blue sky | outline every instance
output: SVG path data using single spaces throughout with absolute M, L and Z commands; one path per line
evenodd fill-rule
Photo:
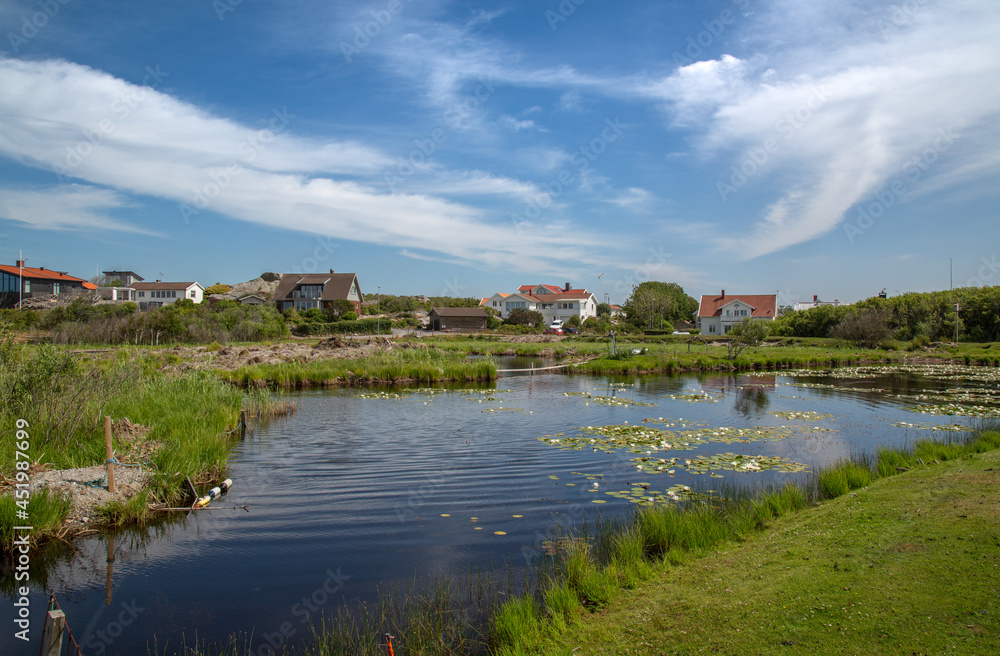
M 0 0 L 0 262 L 13 263 L 22 248 L 29 265 L 57 268 L 85 278 L 108 268 L 131 269 L 150 279 L 240 282 L 266 271 L 354 271 L 366 293 L 486 296 L 527 283 L 573 284 L 623 302 L 633 284 L 649 279 L 679 282 L 689 293 L 778 293 L 782 304 L 813 297 L 851 301 L 877 294 L 948 289 L 950 260 L 956 287 L 999 282 L 1000 6 L 993 0 L 879 2 L 763 0 L 677 2 L 377 0 L 373 2 L 213 0 L 132 3 L 73 0 Z

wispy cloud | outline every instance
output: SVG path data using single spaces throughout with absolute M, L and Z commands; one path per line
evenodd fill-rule
M 205 220 L 207 212 L 216 212 L 240 220 L 381 245 L 405 247 L 439 257 L 488 267 L 545 271 L 560 267 L 560 262 L 587 258 L 606 239 L 582 229 L 575 231 L 573 245 L 566 246 L 562 225 L 538 226 L 529 243 L 511 239 L 507 218 L 492 219 L 486 210 L 427 194 L 384 194 L 368 183 L 390 160 L 378 151 L 358 143 L 307 139 L 294 136 L 294 120 L 280 107 L 259 126 L 249 127 L 212 114 L 153 89 L 137 87 L 102 72 L 62 61 L 30 62 L 0 58 L 0 111 L 6 118 L 0 125 L 0 153 L 45 169 L 59 168 L 66 178 L 178 202 L 178 225 Z M 28 217 L 26 196 L 13 196 L 8 213 L 15 220 L 31 219 L 36 227 L 92 226 L 122 229 L 96 210 L 120 206 L 121 198 L 110 191 L 78 188 L 60 197 L 78 200 L 78 210 L 46 224 L 37 211 Z M 436 184 L 443 195 L 482 194 L 525 198 L 537 192 L 532 185 L 473 171 L 464 177 L 454 173 L 443 174 Z M 127 111 L 114 109 L 121 98 L 137 98 Z
M 61 185 L 40 189 L 0 189 L 0 218 L 18 222 L 35 229 L 54 230 L 107 230 L 157 236 L 162 236 L 156 232 L 133 226 L 109 216 L 109 212 L 127 206 L 127 201 L 119 194 L 111 190 L 79 185 Z

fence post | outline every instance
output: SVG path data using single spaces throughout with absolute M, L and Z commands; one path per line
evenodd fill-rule
M 113 462 L 111 462 L 113 458 L 112 437 L 112 418 L 106 415 L 105 420 L 106 455 L 107 480 L 109 493 L 115 493 L 115 488 Z
M 66 621 L 64 612 L 60 610 L 49 610 L 47 614 L 47 619 L 42 641 L 42 656 L 60 656 L 62 644 L 63 631 L 65 630 Z

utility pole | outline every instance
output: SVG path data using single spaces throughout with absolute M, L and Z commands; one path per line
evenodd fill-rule
M 23 290 L 23 265 L 24 261 L 23 256 L 23 251 L 19 248 L 19 257 L 18 261 L 19 269 L 19 274 L 18 278 L 19 284 L 19 297 L 18 310 L 22 312 Z
M 377 335 L 380 335 L 380 284 L 377 288 Z
M 949 269 L 950 289 L 954 290 L 953 289 L 953 262 L 952 258 L 949 258 Z

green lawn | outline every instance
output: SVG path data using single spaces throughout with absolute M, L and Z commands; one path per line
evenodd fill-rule
M 993 451 L 880 479 L 868 487 L 773 521 L 772 526 L 741 544 L 730 544 L 666 570 L 582 621 L 547 646 L 539 648 L 539 653 L 584 655 L 603 654 L 720 654 L 724 655 L 777 654 L 997 654 L 1000 647 L 1000 451 Z

